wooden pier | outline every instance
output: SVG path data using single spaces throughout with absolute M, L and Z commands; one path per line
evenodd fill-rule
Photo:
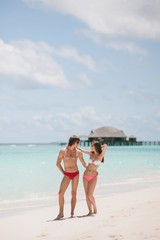
M 107 144 L 109 146 L 138 146 L 153 145 L 160 145 L 160 141 L 138 141 L 134 142 L 130 141 L 114 142 L 102 142 L 101 140 L 101 144 Z M 91 146 L 91 142 L 87 140 L 81 140 L 80 142 L 80 146 Z

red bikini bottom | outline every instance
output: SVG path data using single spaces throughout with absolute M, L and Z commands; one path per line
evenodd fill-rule
M 71 173 L 67 172 L 64 172 L 64 175 L 68 176 L 72 181 L 76 175 L 77 176 L 79 173 L 79 171 Z

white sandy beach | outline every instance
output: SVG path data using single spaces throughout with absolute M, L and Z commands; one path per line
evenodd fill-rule
M 156 240 L 160 240 L 160 187 L 151 187 L 146 189 L 116 194 L 110 196 L 97 199 L 98 214 L 94 216 L 84 217 L 87 212 L 86 201 L 77 202 L 77 204 L 74 218 L 70 218 L 70 204 L 65 204 L 65 220 L 53 221 L 53 218 L 57 216 L 58 210 L 58 206 L 48 207 L 30 211 L 20 213 L 20 214 L 0 219 L 0 239 L 5 240 L 36 240 L 40 239 L 51 240 L 78 240 L 82 239 L 121 240 L 142 240 L 140 239 Z

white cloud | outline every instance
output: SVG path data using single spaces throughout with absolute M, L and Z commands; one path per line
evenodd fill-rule
M 148 55 L 148 51 L 143 48 L 139 47 L 139 46 L 132 42 L 127 42 L 123 41 L 119 42 L 117 41 L 114 41 L 106 43 L 106 46 L 109 47 L 114 48 L 112 49 L 119 50 L 126 51 L 132 54 L 137 54 L 145 56 Z
M 96 32 L 109 36 L 124 37 L 131 38 L 154 39 L 160 39 L 160 1 L 154 0 L 136 0 L 132 1 L 124 0 L 83 0 L 79 1 L 71 0 L 22 0 L 32 6 L 45 7 L 51 10 L 60 12 L 64 14 L 69 14 L 79 19 L 85 23 L 88 27 Z
M 104 109 L 104 113 L 101 113 L 92 106 L 88 106 L 80 108 L 78 107 L 71 112 L 60 112 L 62 113 L 51 112 L 47 114 L 43 111 L 38 111 L 37 115 L 26 117 L 25 119 L 21 118 L 16 113 L 14 116 L 10 117 L 6 115 L 0 117 L 0 125 L 1 133 L 3 141 L 10 142 L 13 138 L 13 142 L 21 142 L 23 137 L 23 142 L 37 142 L 62 141 L 67 141 L 69 136 L 74 134 L 81 135 L 86 135 L 90 133 L 90 131 L 96 128 L 104 126 L 112 126 L 117 128 L 122 129 L 127 136 L 133 135 L 137 136 L 138 140 L 154 140 L 159 139 L 160 119 L 160 111 L 155 112 L 151 113 L 142 114 L 134 113 L 130 115 L 126 115 L 120 116 L 119 114 L 115 115 L 110 114 Z
M 94 86 L 93 85 L 92 81 L 91 81 L 85 73 L 82 73 L 80 77 L 80 78 L 84 84 L 83 85 L 90 87 Z
M 88 55 L 84 55 L 80 56 L 78 53 L 78 52 L 75 48 L 68 46 L 66 47 L 64 47 L 58 50 L 59 49 L 56 49 L 52 48 L 52 52 L 55 54 L 64 58 L 71 59 L 75 60 L 75 61 L 85 65 L 89 70 L 94 71 L 101 71 L 101 67 L 97 65 L 95 61 L 89 56 Z
M 131 41 L 125 41 L 124 39 L 118 40 L 111 40 L 107 38 L 107 37 L 92 30 L 80 29 L 82 30 L 78 30 L 77 33 L 82 35 L 93 40 L 96 44 L 101 45 L 102 45 L 108 48 L 112 48 L 118 51 L 126 51 L 130 53 L 131 54 L 136 54 L 144 56 L 148 55 L 148 51 L 144 48 L 139 46 L 138 44 Z
M 79 109 L 78 108 L 73 112 L 69 113 L 63 112 L 56 114 L 50 114 L 49 116 L 45 115 L 35 116 L 34 121 L 35 121 L 35 125 L 39 130 L 48 132 L 49 134 L 51 131 L 54 133 L 62 136 L 62 139 L 66 138 L 66 137 L 74 134 L 81 135 L 85 135 L 89 134 L 91 130 L 104 126 L 111 126 L 115 127 L 124 131 L 127 136 L 133 135 L 137 136 L 138 140 L 151 140 L 158 139 L 159 127 L 160 129 L 159 120 L 159 112 L 155 113 L 154 116 L 151 114 L 137 114 L 120 116 L 118 115 L 111 115 L 105 112 L 100 114 L 91 106 L 87 106 Z
M 133 98 L 135 101 L 139 101 L 139 100 L 144 102 L 148 102 L 151 101 L 149 97 L 147 97 L 143 94 L 137 91 L 131 90 L 130 89 L 127 93 L 127 95 L 133 97 Z
M 57 117 L 63 119 L 69 123 L 73 124 L 77 126 L 81 126 L 87 125 L 94 122 L 95 123 L 101 124 L 103 123 L 103 119 L 101 117 L 97 116 L 96 112 L 94 108 L 90 106 L 86 106 L 86 107 L 80 109 L 75 112 L 70 114 L 71 113 L 63 113 L 57 114 Z
M 38 116 L 40 115 L 35 115 L 33 118 L 34 122 L 36 126 L 36 127 L 45 129 L 49 131 L 53 131 L 54 128 L 52 123 L 53 117 L 50 115 L 40 116 L 42 115 Z
M 53 129 L 57 130 L 58 129 L 64 130 L 63 129 L 72 131 L 74 129 L 78 128 L 82 128 L 82 129 L 87 126 L 89 126 L 95 124 L 101 125 L 104 124 L 105 119 L 100 117 L 102 116 L 98 116 L 94 108 L 90 106 L 87 106 L 80 109 L 77 108 L 73 113 L 69 113 L 63 112 L 55 114 L 45 115 L 37 115 L 33 117 L 33 119 L 35 123 L 36 126 L 45 128 L 49 130 Z
M 72 59 L 76 62 L 80 63 L 87 67 L 89 70 L 99 72 L 97 71 L 102 71 L 105 69 L 104 62 L 103 62 L 98 65 L 90 56 L 86 55 L 80 56 L 78 52 L 75 48 L 69 46 L 57 49 L 49 45 L 45 42 L 37 42 L 37 43 L 27 40 L 14 41 L 7 43 L 0 39 L 0 74 L 6 76 L 17 84 L 23 86 L 36 87 L 43 86 L 47 86 L 70 87 L 70 84 L 65 75 L 61 66 L 52 58 L 56 55 L 68 59 Z M 85 82 L 86 86 L 92 82 L 86 77 L 88 76 L 81 75 L 80 78 Z
M 97 64 L 90 56 L 86 55 L 80 55 L 77 50 L 77 49 L 71 46 L 66 46 L 59 49 L 57 49 L 53 46 L 50 46 L 48 43 L 44 42 L 39 42 L 35 43 L 31 41 L 27 40 L 22 40 L 24 41 L 15 41 L 11 43 L 15 45 L 14 46 L 20 47 L 21 49 L 25 50 L 25 48 L 33 49 L 37 52 L 39 53 L 40 52 L 44 54 L 55 55 L 59 56 L 66 59 L 72 59 L 75 61 L 84 65 L 89 69 L 92 71 L 101 71 L 101 66 L 98 66 Z
M 37 44 L 30 41 L 21 41 L 8 44 L 0 40 L 0 73 L 10 78 L 20 85 L 35 86 L 51 86 L 68 87 L 69 83 L 64 74 L 62 69 L 46 51 L 43 47 L 41 49 L 41 44 Z

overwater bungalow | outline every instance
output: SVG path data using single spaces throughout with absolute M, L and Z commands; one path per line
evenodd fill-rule
M 92 130 L 89 135 L 81 135 L 80 138 L 88 138 L 88 140 L 84 141 L 89 143 L 93 141 L 93 140 L 97 140 L 101 142 L 102 143 L 106 143 L 110 145 L 115 145 L 119 144 L 123 142 L 126 142 L 127 137 L 123 131 L 113 127 L 105 126 L 106 127 L 102 127 Z
M 132 135 L 132 136 L 129 137 L 129 142 L 136 142 L 136 137 Z

